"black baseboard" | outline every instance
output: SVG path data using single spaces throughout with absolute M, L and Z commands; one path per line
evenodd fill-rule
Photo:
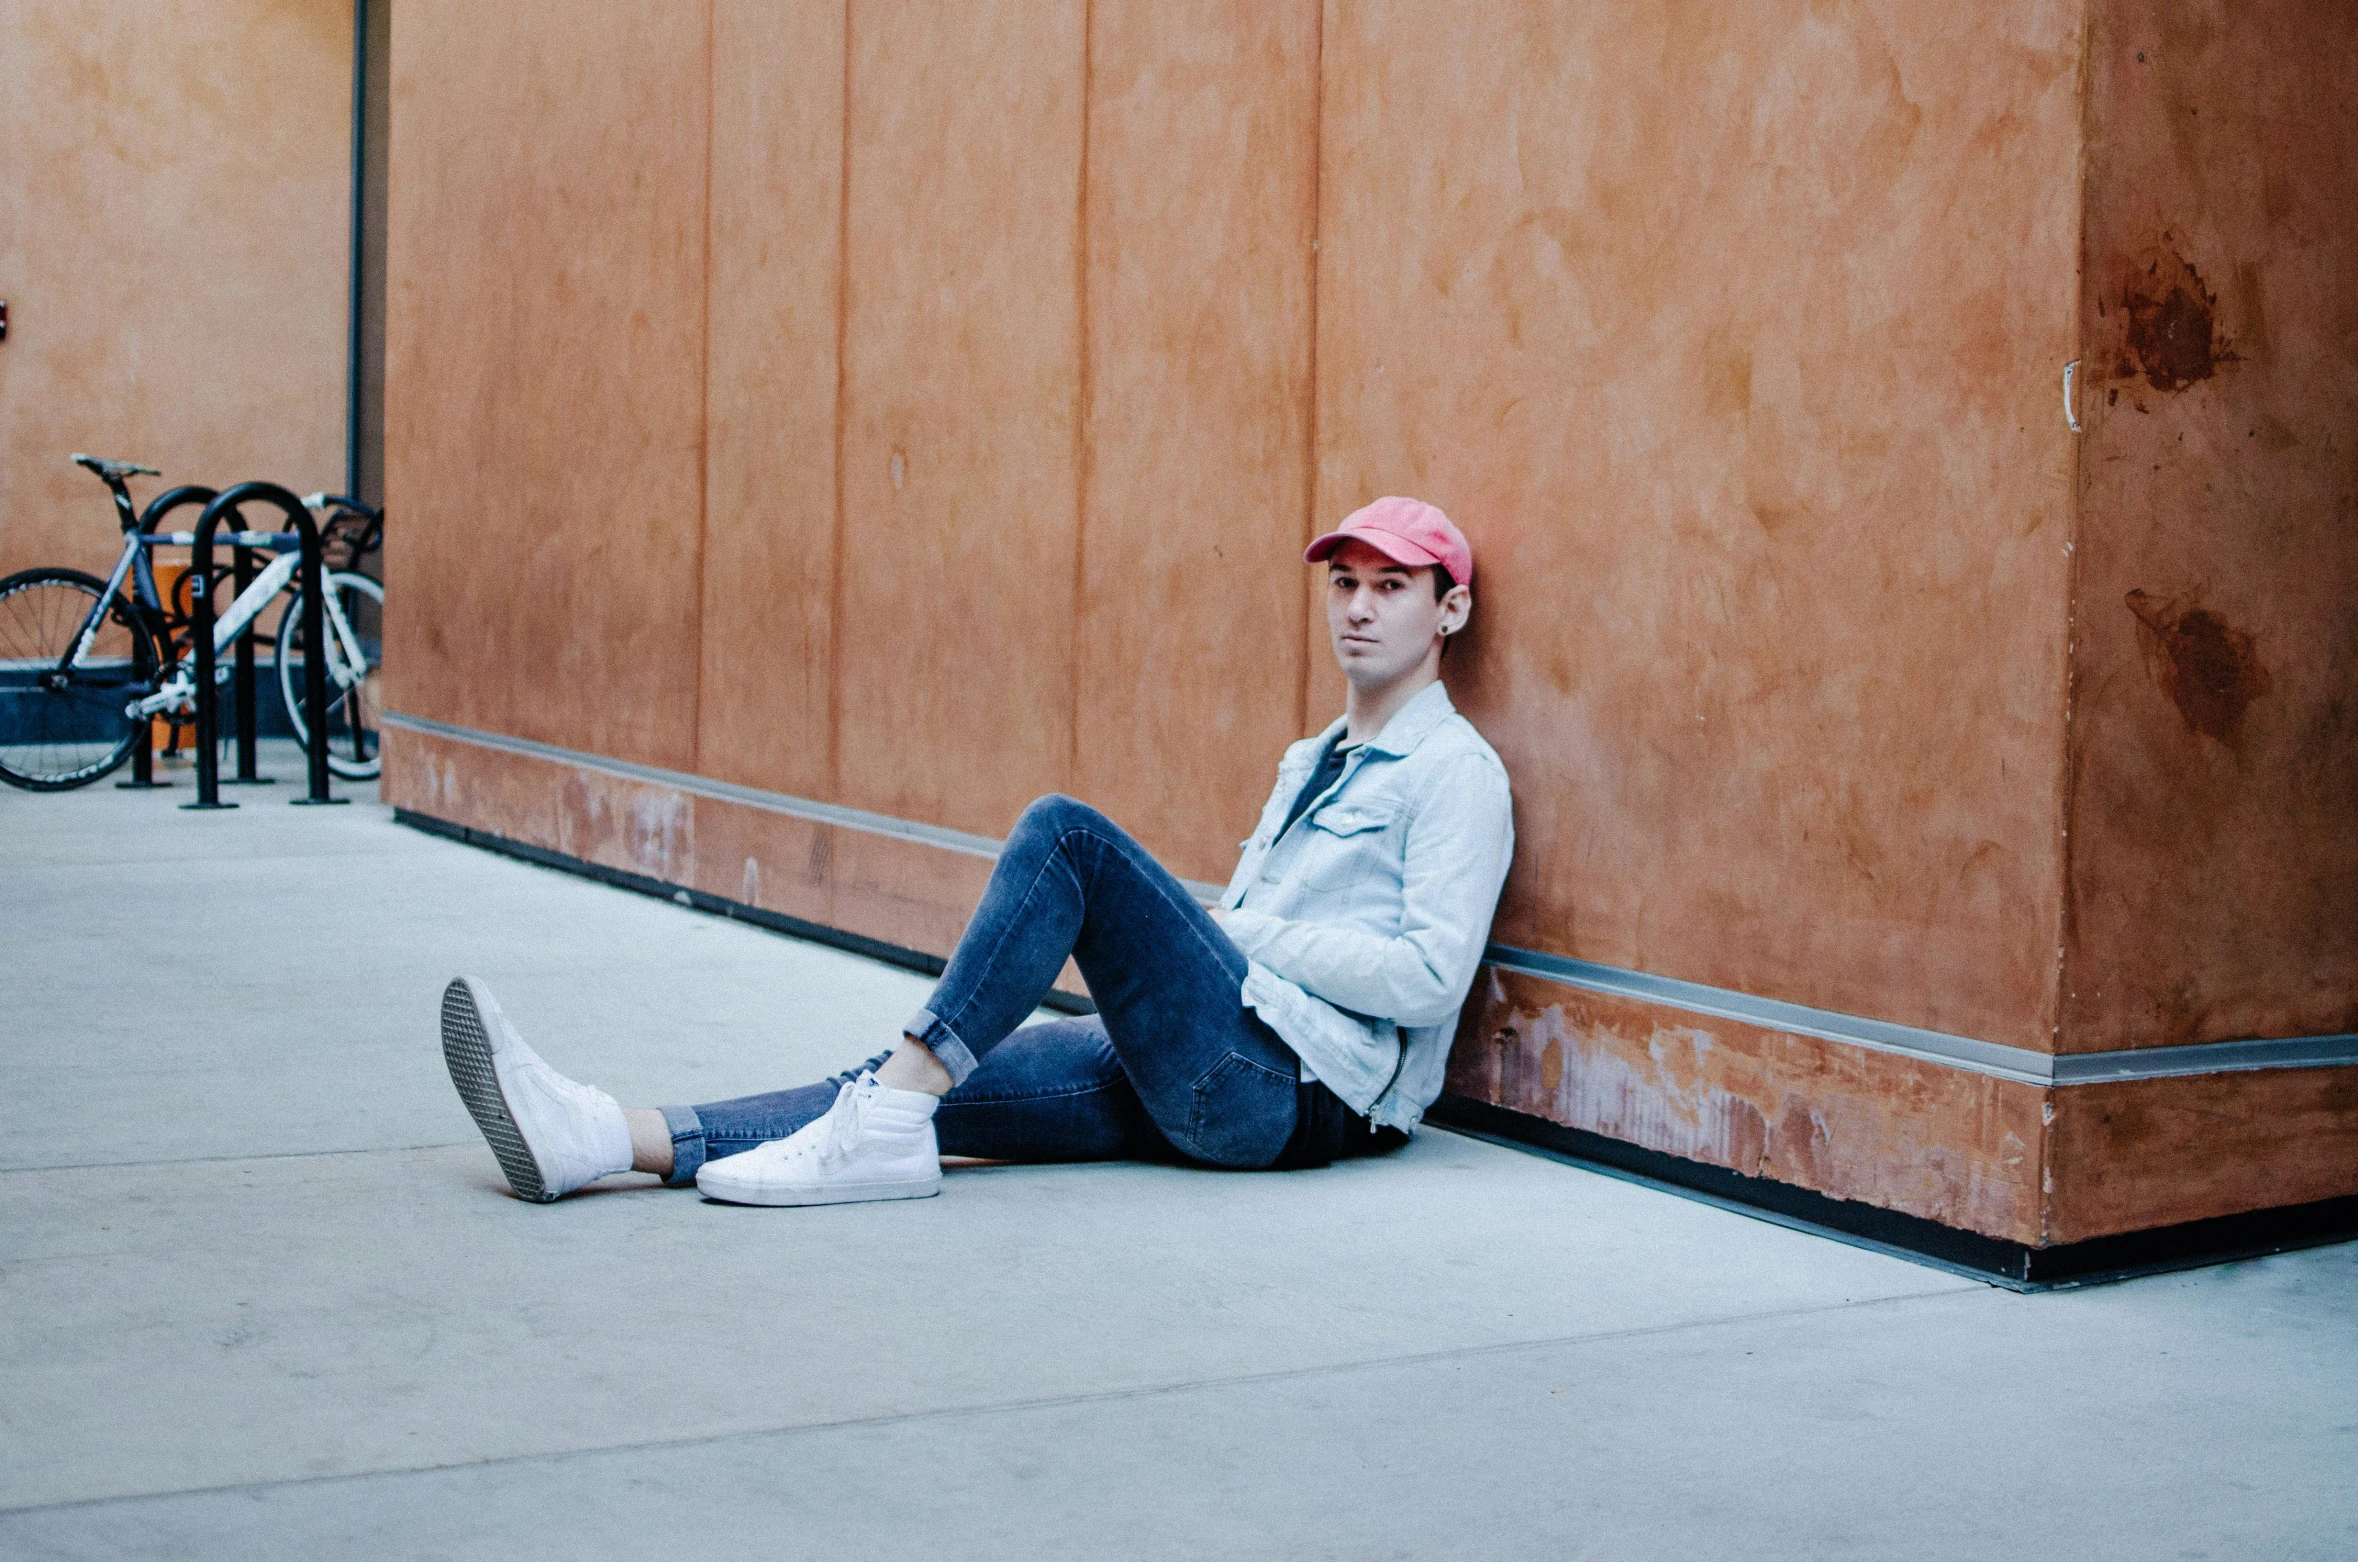
M 1933 1265 L 2019 1291 L 2032 1292 L 2102 1283 L 2358 1238 L 2358 1197 L 2343 1197 L 2040 1248 L 1983 1236 L 1917 1217 L 1695 1162 L 1454 1094 L 1444 1094 L 1427 1115 L 1429 1121 L 1475 1137 L 1540 1154 L 1791 1227 Z
M 578 857 L 396 807 L 395 822 L 420 831 L 682 905 L 701 912 L 727 917 L 930 976 L 938 976 L 947 964 L 941 957 L 717 896 L 651 877 L 594 863 Z M 1097 1012 L 1091 999 L 1053 991 L 1041 1006 L 1063 1013 L 1081 1015 Z

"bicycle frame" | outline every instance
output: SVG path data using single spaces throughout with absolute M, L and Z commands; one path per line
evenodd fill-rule
M 371 652 L 346 601 L 356 593 L 381 602 L 381 587 L 358 573 L 339 578 L 328 569 L 328 546 L 339 547 L 349 570 L 381 544 L 383 513 L 357 499 L 320 492 L 301 498 L 277 484 L 251 481 L 224 492 L 189 484 L 169 490 L 139 510 L 126 480 L 156 469 L 77 453 L 70 459 L 106 484 L 122 533 L 122 548 L 104 580 L 73 570 L 26 572 L 84 596 L 84 618 L 61 623 L 46 614 L 35 635 L 57 648 L 35 661 L 10 663 L 9 676 L 97 716 L 118 704 L 130 726 L 118 734 L 103 767 L 67 774 L 5 777 L 32 787 L 79 785 L 132 759 L 132 786 L 155 786 L 145 720 L 169 714 L 176 747 L 184 714 L 193 715 L 198 732 L 199 806 L 217 807 L 220 707 L 215 688 L 236 679 L 239 780 L 260 780 L 253 773 L 256 622 L 272 601 L 292 586 L 302 607 L 278 629 L 277 682 L 296 727 L 309 732 L 310 803 L 329 803 L 327 734 L 332 716 L 349 698 L 355 775 L 375 774 L 361 691 L 369 686 Z M 159 590 L 152 548 L 189 546 L 188 602 Z M 159 525 L 170 512 L 192 503 L 204 511 L 194 532 L 162 533 Z M 244 517 L 257 503 L 283 515 L 281 532 L 248 531 Z M 102 645 L 111 619 L 129 627 L 128 657 Z M 217 592 L 234 578 L 234 600 L 216 617 Z M 222 543 L 235 550 L 233 566 L 218 569 L 213 550 Z
M 154 534 L 150 528 L 169 508 L 211 497 L 210 490 L 183 488 L 161 496 L 146 518 L 137 514 L 122 478 L 105 476 L 125 531 L 123 549 L 71 649 L 54 670 L 63 675 L 84 663 L 117 596 L 151 617 L 151 628 L 162 631 L 169 622 L 154 579 L 150 550 L 157 545 L 190 546 L 194 533 Z M 299 551 L 281 551 L 216 621 L 213 639 L 216 657 L 231 650 L 237 639 L 294 577 L 300 562 Z M 323 593 L 323 610 L 331 631 L 325 638 L 327 669 L 338 688 L 348 690 L 362 678 L 366 660 L 358 638 L 334 593 Z M 193 681 L 185 658 L 158 672 L 158 689 L 125 709 L 133 720 L 188 706 L 193 698 Z M 293 540 L 293 534 L 239 531 L 216 540 L 245 548 L 277 548 Z M 306 508 L 322 509 L 332 505 L 367 515 L 365 508 L 323 493 L 305 497 Z M 216 668 L 216 681 L 227 678 L 227 669 Z M 195 590 L 208 590 L 211 582 L 197 581 Z
M 108 489 L 124 536 L 123 549 L 73 647 L 54 670 L 62 675 L 79 665 L 87 655 L 110 607 L 121 594 L 130 610 L 146 615 L 147 627 L 168 647 L 169 618 L 156 585 L 146 539 L 164 515 L 186 504 L 209 504 L 216 491 L 195 485 L 183 485 L 158 496 L 142 515 L 129 494 L 125 475 L 78 454 L 72 459 L 98 476 Z M 126 470 L 152 474 L 152 469 L 130 468 Z M 127 576 L 132 589 L 123 592 Z
M 130 600 L 160 616 L 162 611 L 152 572 L 137 529 L 126 533 L 124 548 L 95 606 L 87 618 L 73 647 L 55 669 L 62 674 L 82 664 L 95 641 L 108 609 L 120 591 L 125 576 L 136 570 L 135 594 Z
M 241 633 L 288 584 L 299 568 L 300 554 L 291 551 L 278 554 L 215 622 L 213 640 L 216 659 L 230 650 Z M 365 676 L 366 656 L 335 593 L 323 591 L 322 610 L 331 632 L 325 638 L 327 672 L 339 689 L 349 690 Z M 187 660 L 175 664 L 165 675 L 159 690 L 127 707 L 127 713 L 135 718 L 157 714 L 192 700 L 194 684 Z M 279 534 L 233 533 L 222 539 L 244 547 L 275 541 Z M 227 682 L 230 670 L 216 662 L 215 682 Z

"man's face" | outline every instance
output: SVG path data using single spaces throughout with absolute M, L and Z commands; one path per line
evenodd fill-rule
M 1462 625 L 1470 608 L 1470 592 L 1461 584 L 1436 601 L 1432 568 L 1399 565 L 1365 542 L 1350 539 L 1329 556 L 1326 605 L 1331 641 L 1339 666 L 1354 685 L 1369 689 L 1388 685 L 1418 667 L 1436 649 L 1437 637 Z

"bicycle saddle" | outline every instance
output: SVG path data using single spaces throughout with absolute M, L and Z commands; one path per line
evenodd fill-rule
M 75 453 L 70 457 L 73 462 L 105 478 L 120 478 L 132 475 L 161 475 L 159 470 L 134 463 L 97 458 L 81 453 Z

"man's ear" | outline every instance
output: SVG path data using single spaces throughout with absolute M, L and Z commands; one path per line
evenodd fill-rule
M 1451 587 L 1441 600 L 1440 631 L 1443 635 L 1453 635 L 1464 627 L 1470 617 L 1472 602 L 1470 586 L 1462 584 Z

